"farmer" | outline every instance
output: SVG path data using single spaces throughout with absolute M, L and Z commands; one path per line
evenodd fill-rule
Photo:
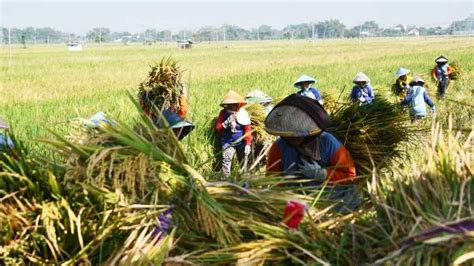
M 294 82 L 294 86 L 300 90 L 296 93 L 318 101 L 322 106 L 323 102 L 323 99 L 320 93 L 317 89 L 312 86 L 315 82 L 316 84 L 316 79 L 306 75 L 302 75 Z
M 410 73 L 410 70 L 402 67 L 400 67 L 395 74 L 397 78 L 392 86 L 392 93 L 400 99 L 400 101 L 404 99 L 409 88 L 409 83 L 411 82 L 412 78 L 407 75 Z
M 12 151 L 12 148 L 13 150 L 15 146 L 12 140 L 8 135 L 9 125 L 7 121 L 1 117 L 0 118 L 0 153 L 6 152 L 8 153 Z
M 353 88 L 350 95 L 350 100 L 353 102 L 358 102 L 362 105 L 365 104 L 369 104 L 373 101 L 375 96 L 373 90 L 370 85 L 370 80 L 368 76 L 361 72 L 360 72 L 356 74 L 356 75 L 353 79 L 353 83 L 357 84 L 353 87 Z
M 248 93 L 245 98 L 245 101 L 250 104 L 258 104 L 262 105 L 265 109 L 266 114 L 268 114 L 272 109 L 273 108 L 272 103 L 272 98 L 260 90 L 256 89 Z
M 426 117 L 427 113 L 425 103 L 431 107 L 431 111 L 434 113 L 436 109 L 425 88 L 424 87 L 424 80 L 417 76 L 415 76 L 411 82 L 410 87 L 405 98 L 401 103 L 402 106 L 409 106 L 410 110 L 410 115 L 412 123 L 413 121 L 421 119 Z
M 438 98 L 443 99 L 450 82 L 449 76 L 454 70 L 448 63 L 448 59 L 445 57 L 441 55 L 435 61 L 437 65 L 433 68 L 432 73 L 432 77 L 437 81 L 438 93 Z
M 225 177 L 229 177 L 231 172 L 231 165 L 233 157 L 237 152 L 237 157 L 240 162 L 244 161 L 244 165 L 251 151 L 251 123 L 249 115 L 243 107 L 245 105 L 245 101 L 243 97 L 234 91 L 230 90 L 223 98 L 220 104 L 224 109 L 220 111 L 216 124 L 215 129 L 221 136 L 221 146 L 223 151 L 222 158 L 222 173 Z
M 331 133 L 324 131 L 330 124 L 329 117 L 322 107 L 314 100 L 293 93 L 277 105 L 268 116 L 265 122 L 265 129 L 269 133 L 280 137 L 273 144 L 269 150 L 266 169 L 267 173 L 288 176 L 294 176 L 311 180 L 307 185 L 322 185 L 327 182 L 327 189 L 330 193 L 330 199 L 339 201 L 334 211 L 345 212 L 355 209 L 360 203 L 360 199 L 357 187 L 353 182 L 356 175 L 354 162 L 348 150 Z
M 173 104 L 167 108 L 176 113 L 183 119 L 185 119 L 187 115 L 188 111 L 188 104 L 187 102 L 188 94 L 187 90 L 183 84 L 181 91 L 180 91 L 178 96 L 177 103 Z M 157 115 L 155 111 L 164 111 L 162 104 L 154 104 L 150 103 L 149 96 L 146 93 L 139 95 L 138 100 L 141 107 L 145 114 L 155 121 Z M 170 97 L 169 95 L 165 97 Z

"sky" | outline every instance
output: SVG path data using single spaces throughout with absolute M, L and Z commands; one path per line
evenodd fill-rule
M 437 1 L 415 0 L 401 0 L 357 1 L 353 0 L 297 1 L 272 1 L 268 0 L 252 1 L 157 1 L 141 0 L 135 1 L 125 0 L 119 1 L 115 0 L 87 1 L 74 0 L 48 1 L 0 0 L 0 26 L 23 28 L 28 26 L 37 27 L 51 27 L 58 30 L 78 34 L 84 34 L 94 27 L 107 27 L 114 31 L 128 31 L 134 33 L 149 29 L 177 31 L 183 29 L 193 30 L 205 26 L 220 26 L 224 24 L 231 24 L 240 26 L 247 29 L 255 28 L 264 24 L 280 29 L 289 24 L 293 24 L 322 21 L 333 18 L 341 20 L 347 27 L 352 27 L 368 20 L 373 20 L 383 27 L 392 27 L 399 23 L 429 27 L 440 25 L 446 27 L 453 21 L 464 19 L 474 12 L 474 0 L 451 0 Z

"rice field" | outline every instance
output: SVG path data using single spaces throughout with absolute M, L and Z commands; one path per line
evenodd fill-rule
M 329 264 L 352 265 L 365 264 L 437 265 L 474 263 L 474 192 L 473 105 L 470 100 L 474 95 L 474 38 L 393 38 L 385 39 L 302 41 L 202 43 L 189 50 L 180 50 L 171 44 L 146 46 L 118 45 L 86 46 L 83 52 L 69 53 L 64 46 L 13 48 L 10 59 L 7 47 L 1 47 L 0 61 L 1 81 L 0 115 L 9 121 L 18 140 L 25 143 L 14 159 L 2 158 L 0 179 L 0 264 L 26 263 L 69 264 L 242 264 Z M 324 97 L 346 101 L 352 86 L 351 79 L 359 70 L 369 75 L 377 96 L 395 102 L 390 90 L 396 69 L 402 65 L 427 80 L 428 90 L 437 108 L 437 114 L 416 125 L 418 143 L 403 147 L 403 155 L 360 180 L 365 194 L 363 207 L 356 212 L 344 215 L 331 213 L 328 203 L 318 201 L 322 192 L 309 187 L 298 194 L 279 177 L 265 176 L 257 171 L 228 182 L 216 182 L 212 166 L 214 156 L 213 137 L 209 129 L 219 110 L 220 99 L 230 88 L 245 95 L 257 87 L 276 99 L 280 99 L 295 91 L 291 83 L 303 73 L 318 79 L 317 85 Z M 167 131 L 158 136 L 150 133 L 152 129 L 140 116 L 128 92 L 135 96 L 139 85 L 146 77 L 150 65 L 168 56 L 174 57 L 185 71 L 184 81 L 189 91 L 189 118 L 197 127 L 179 146 Z M 463 66 L 462 79 L 452 82 L 445 101 L 436 101 L 435 86 L 429 75 L 436 57 L 442 54 Z M 115 128 L 106 128 L 84 143 L 70 142 L 66 136 L 77 130 L 71 122 L 80 117 L 87 117 L 101 110 L 121 122 Z M 301 227 L 296 231 L 287 230 L 280 220 L 287 199 L 297 199 L 310 204 Z M 157 232 L 157 216 L 161 219 L 170 204 L 174 206 L 172 218 L 174 227 L 166 237 Z M 141 124 L 145 133 L 137 133 L 131 128 L 133 123 Z

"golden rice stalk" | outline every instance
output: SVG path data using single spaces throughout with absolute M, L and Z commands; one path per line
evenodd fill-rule
M 147 113 L 152 113 L 156 110 L 161 110 L 172 109 L 178 112 L 180 108 L 180 98 L 184 93 L 185 88 L 181 81 L 182 75 L 182 71 L 178 65 L 177 61 L 171 57 L 165 58 L 164 56 L 161 61 L 150 66 L 148 76 L 144 81 L 140 83 L 138 91 L 138 98 L 143 110 Z

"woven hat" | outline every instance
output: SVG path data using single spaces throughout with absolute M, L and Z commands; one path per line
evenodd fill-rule
M 4 129 L 7 130 L 9 129 L 9 125 L 7 121 L 2 117 L 0 117 L 0 129 Z
M 446 57 L 442 55 L 437 58 L 435 60 L 436 63 L 446 63 L 448 62 L 448 58 L 446 58 Z
M 360 82 L 365 82 L 369 83 L 370 81 L 369 77 L 365 74 L 362 72 L 358 72 L 360 73 L 357 73 L 353 79 L 354 84 L 355 83 Z
M 265 121 L 265 130 L 270 134 L 285 137 L 302 137 L 318 135 L 330 125 L 329 116 L 318 101 L 296 94 L 292 94 L 280 102 L 268 115 Z
M 410 85 L 417 83 L 422 83 L 424 84 L 425 82 L 422 78 L 418 76 L 414 76 L 411 82 L 410 81 Z
M 398 78 L 402 76 L 406 75 L 411 72 L 409 71 L 411 70 L 401 67 L 400 67 L 395 74 L 396 77 Z
M 245 99 L 240 95 L 236 92 L 232 90 L 230 90 L 223 98 L 220 104 L 221 106 L 231 104 L 237 104 L 241 103 L 245 104 Z
M 180 118 L 179 115 L 174 112 L 170 110 L 166 110 L 162 113 L 167 122 L 172 129 L 179 129 L 179 134 L 178 132 L 177 136 L 180 141 L 182 139 L 192 131 L 195 127 L 193 124 Z M 165 125 L 161 125 L 162 128 Z
M 272 102 L 272 98 L 260 90 L 256 89 L 254 90 L 253 90 L 246 95 L 245 99 L 247 103 L 268 103 Z
M 316 79 L 313 78 L 307 75 L 302 75 L 294 82 L 294 86 L 297 88 L 299 88 L 302 83 L 307 82 L 312 83 L 316 83 Z

